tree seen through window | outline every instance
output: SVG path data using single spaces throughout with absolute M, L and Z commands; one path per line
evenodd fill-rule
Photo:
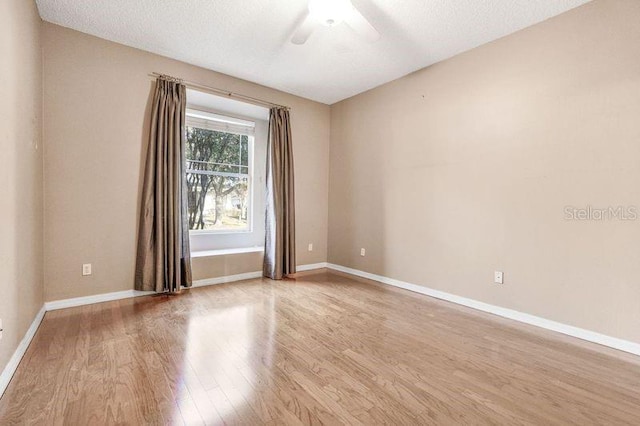
M 249 161 L 250 136 L 188 126 L 186 142 L 188 215 L 190 230 L 249 230 L 249 186 L 250 182 Z

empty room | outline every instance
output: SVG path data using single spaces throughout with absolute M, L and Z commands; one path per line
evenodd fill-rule
M 640 425 L 640 0 L 1 0 L 0 15 L 0 425 Z

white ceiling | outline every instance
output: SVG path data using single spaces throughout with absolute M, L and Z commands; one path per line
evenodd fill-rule
M 298 23 L 304 18 L 307 8 L 307 0 L 37 0 L 40 13 L 44 20 L 100 37 L 244 79 L 327 104 L 331 104 L 539 22 L 583 4 L 591 0 L 351 0 L 381 34 L 381 38 L 372 44 L 362 40 L 345 23 L 334 27 L 320 27 L 304 45 L 293 45 L 289 40 Z

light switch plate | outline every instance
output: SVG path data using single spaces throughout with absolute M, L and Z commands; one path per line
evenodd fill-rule
M 494 282 L 498 284 L 503 284 L 503 272 L 499 271 L 494 271 Z

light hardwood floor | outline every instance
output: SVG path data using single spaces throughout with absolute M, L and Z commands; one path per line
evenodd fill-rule
M 303 275 L 294 281 L 274 282 L 260 279 L 190 290 L 173 297 L 144 297 L 49 312 L 0 403 L 0 424 L 86 425 L 91 424 L 454 424 L 640 424 L 640 358 L 634 356 L 420 295 L 327 271 Z

